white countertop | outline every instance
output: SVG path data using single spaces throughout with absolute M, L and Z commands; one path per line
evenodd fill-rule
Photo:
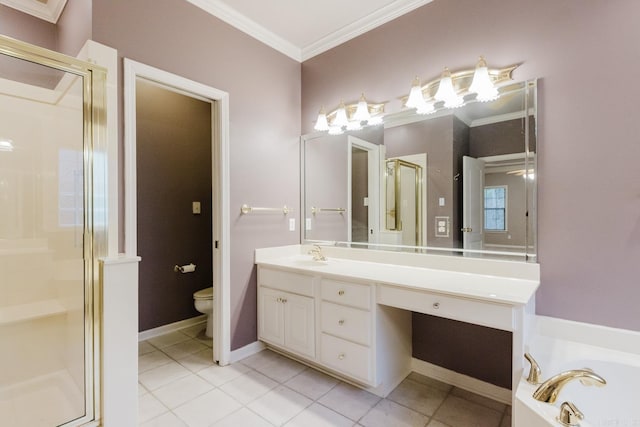
M 374 283 L 408 288 L 509 305 L 525 305 L 530 301 L 539 285 L 539 279 L 534 278 L 510 277 L 497 269 L 495 275 L 483 273 L 461 271 L 465 268 L 444 269 L 358 260 L 341 257 L 331 257 L 334 248 L 327 248 L 328 262 L 313 261 L 311 255 L 303 255 L 306 251 L 292 247 L 280 248 L 256 250 L 256 264 L 266 267 L 270 267 L 326 277 L 353 279 Z M 386 257 L 392 260 L 401 259 L 402 253 Z M 342 249 L 338 254 L 345 257 L 349 250 Z M 463 266 L 466 261 L 461 259 L 459 264 Z M 508 268 L 515 268 L 511 264 Z

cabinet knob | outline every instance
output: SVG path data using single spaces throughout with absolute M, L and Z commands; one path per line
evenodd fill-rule
M 338 323 L 340 326 L 344 325 L 345 321 L 342 319 L 338 321 Z
M 435 309 L 439 309 L 440 305 L 440 303 L 438 302 L 434 303 L 433 304 L 433 308 Z
M 345 292 L 344 290 L 340 290 L 339 292 L 338 290 L 338 295 L 341 296 L 342 296 L 346 293 Z
M 342 360 L 346 357 L 345 353 L 341 353 L 338 355 L 338 359 L 340 360 Z
M 287 299 L 282 299 L 283 304 L 284 303 L 287 303 Z
M 282 302 L 282 298 L 278 297 L 277 300 L 278 303 L 281 303 Z

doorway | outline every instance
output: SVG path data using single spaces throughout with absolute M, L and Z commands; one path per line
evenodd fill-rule
M 230 356 L 229 250 L 228 133 L 228 94 L 218 90 L 184 78 L 125 58 L 125 250 L 128 255 L 136 256 L 142 248 L 137 239 L 146 233 L 168 235 L 172 240 L 165 244 L 181 246 L 181 250 L 173 255 L 166 255 L 171 251 L 155 248 L 148 253 L 153 259 L 147 261 L 152 267 L 148 278 L 157 289 L 165 288 L 168 293 L 182 292 L 182 304 L 174 315 L 183 317 L 195 312 L 186 303 L 193 304 L 192 291 L 212 286 L 206 282 L 211 278 L 213 287 L 213 358 L 221 365 L 228 365 Z M 194 153 L 184 153 L 189 150 L 180 138 L 166 141 L 165 156 L 149 151 L 147 155 L 164 159 L 138 159 L 138 122 L 141 118 L 137 106 L 137 96 L 142 88 L 158 90 L 155 99 L 160 95 L 180 100 L 194 109 L 187 115 L 197 114 L 208 123 L 210 132 L 204 136 L 211 142 L 204 152 L 193 157 Z M 189 178 L 180 186 L 170 185 L 159 200 L 138 199 L 138 168 L 144 169 L 146 176 L 139 183 L 144 186 L 169 170 L 185 169 Z M 144 200 L 151 207 L 150 211 L 155 218 L 155 229 L 149 229 L 146 219 L 138 215 L 138 204 Z M 204 177 L 190 167 L 202 154 L 211 156 L 203 162 L 205 170 L 211 170 L 209 177 Z M 192 245 L 200 248 L 194 250 L 182 234 L 203 233 L 209 236 L 206 241 Z M 174 267 L 191 263 L 195 264 L 196 272 L 187 274 L 172 271 Z M 204 185 L 208 186 L 208 194 L 191 195 L 191 188 Z M 192 128 L 184 121 L 175 124 L 188 134 Z M 172 215 L 168 213 L 176 204 L 182 214 Z M 149 325 L 162 320 L 153 312 Z M 164 304 L 173 304 L 172 297 L 165 296 Z M 163 310 L 155 303 L 148 310 Z M 201 258 L 208 252 L 211 248 L 210 259 Z M 144 253 L 142 258 L 141 277 L 144 272 Z M 194 257 L 199 257 L 201 266 L 194 262 Z M 200 225 L 189 231 L 196 222 Z M 204 224 L 210 216 L 210 224 Z M 162 233 L 162 223 L 166 229 Z

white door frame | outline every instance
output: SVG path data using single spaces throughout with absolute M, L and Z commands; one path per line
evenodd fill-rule
M 380 146 L 350 135 L 348 135 L 347 164 L 348 171 L 347 178 L 347 213 L 347 241 L 352 242 L 352 218 L 351 214 L 352 210 L 352 148 L 356 147 L 368 152 L 368 197 L 369 203 L 368 216 L 369 226 L 367 231 L 369 243 L 377 243 L 379 238 L 380 226 L 380 220 L 379 216 L 380 208 L 380 150 Z
M 165 71 L 125 58 L 124 63 L 124 124 L 125 222 L 125 252 L 127 256 L 137 256 L 137 205 L 136 156 L 136 77 L 150 80 L 187 95 L 212 101 L 212 165 L 213 181 L 212 196 L 214 212 L 218 215 L 212 215 L 213 225 L 213 241 L 218 243 L 216 250 L 214 242 L 213 261 L 214 313 L 213 351 L 214 361 L 218 361 L 221 366 L 230 362 L 230 226 L 229 203 L 229 94 L 225 92 Z

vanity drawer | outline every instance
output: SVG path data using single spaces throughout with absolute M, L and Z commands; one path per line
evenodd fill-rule
M 321 338 L 321 347 L 320 358 L 322 363 L 348 376 L 371 384 L 373 383 L 372 370 L 372 354 L 370 348 L 322 333 Z
M 311 276 L 278 270 L 260 267 L 258 270 L 258 284 L 261 286 L 265 286 L 270 288 L 282 290 L 297 294 L 308 296 L 313 296 L 313 277 Z
M 371 312 L 336 304 L 324 301 L 321 304 L 321 331 L 368 346 L 371 342 Z
M 365 309 L 370 309 L 371 297 L 371 286 L 367 285 L 362 285 L 325 279 L 323 279 L 321 283 L 321 296 L 323 300 Z
M 514 331 L 513 313 L 512 306 L 449 296 L 416 290 L 383 285 L 378 285 L 377 303 L 407 309 L 412 311 L 476 324 L 509 331 Z

